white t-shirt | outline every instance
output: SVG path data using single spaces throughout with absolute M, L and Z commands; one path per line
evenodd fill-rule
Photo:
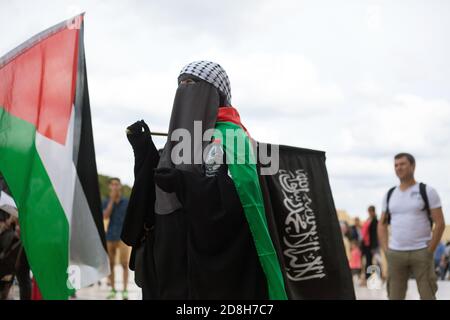
M 420 194 L 419 183 L 416 184 L 403 191 L 397 186 L 390 197 L 389 204 L 389 209 L 391 216 L 391 235 L 389 241 L 389 248 L 393 250 L 405 251 L 422 249 L 427 247 L 428 243 L 431 239 L 431 227 L 428 214 L 424 208 L 425 204 Z M 430 210 L 441 207 L 440 197 L 433 188 L 427 185 L 426 188 Z M 383 198 L 382 211 L 386 213 L 386 208 L 387 192 Z

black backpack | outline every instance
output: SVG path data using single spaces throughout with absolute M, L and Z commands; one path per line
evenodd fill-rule
M 430 210 L 428 197 L 426 191 L 426 184 L 422 183 L 419 183 L 419 191 L 422 198 L 425 204 L 423 209 L 421 210 L 425 210 L 427 212 L 429 221 L 430 221 L 430 225 L 433 226 L 433 222 L 431 216 L 431 210 Z M 389 190 L 387 194 L 386 207 L 386 215 L 387 223 L 390 224 L 391 216 L 391 214 L 389 208 L 389 201 L 392 195 L 392 194 L 396 187 L 395 186 L 390 189 Z

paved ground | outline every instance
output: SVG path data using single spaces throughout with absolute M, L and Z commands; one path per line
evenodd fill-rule
M 361 287 L 355 284 L 355 290 L 357 299 L 362 300 L 387 300 L 386 285 L 384 284 L 378 289 L 369 289 L 366 287 Z M 438 300 L 450 300 L 450 281 L 438 281 L 438 291 L 436 296 Z M 420 299 L 415 280 L 409 280 L 408 285 L 408 289 L 406 297 L 407 300 L 416 300 Z
M 77 293 L 76 299 L 89 300 L 102 300 L 107 298 L 110 289 L 107 285 L 106 279 L 103 279 L 100 285 L 96 284 L 91 287 L 81 289 Z M 387 300 L 385 284 L 378 283 L 374 286 L 379 288 L 371 289 L 355 284 L 355 288 L 357 299 L 370 300 Z M 141 299 L 141 291 L 134 282 L 134 274 L 130 270 L 128 290 L 129 300 L 137 300 Z M 440 300 L 450 300 L 450 281 L 439 281 L 438 284 L 439 288 L 437 294 L 437 298 Z M 122 278 L 122 271 L 120 266 L 116 266 L 116 289 L 119 291 L 115 300 L 121 300 L 121 290 L 123 289 Z M 408 286 L 407 299 L 412 300 L 417 300 L 419 297 L 416 284 L 414 280 L 410 280 Z M 18 288 L 14 287 L 10 295 L 12 299 L 18 299 Z
M 355 284 L 355 290 L 357 299 L 370 300 L 386 300 L 387 298 L 385 284 L 381 285 L 381 288 L 377 289 L 368 289 L 366 286 L 362 287 Z M 90 288 L 83 289 L 78 292 L 78 299 L 105 299 L 105 298 L 109 292 L 109 287 L 106 286 L 106 282 L 105 280 L 101 287 L 97 286 Z M 437 293 L 437 298 L 440 300 L 450 300 L 450 281 L 439 281 L 438 285 L 439 289 Z M 419 297 L 416 284 L 414 280 L 410 280 L 408 284 L 407 300 L 417 300 Z M 130 283 L 129 290 L 129 299 L 141 299 L 141 293 L 139 289 L 136 285 Z M 118 289 L 123 288 L 119 284 Z M 120 296 L 116 298 L 120 300 Z
M 95 284 L 90 287 L 84 288 L 77 291 L 75 299 L 86 300 L 105 300 L 110 292 L 110 288 L 107 284 L 107 279 L 105 278 L 99 284 Z M 142 297 L 141 293 L 141 289 L 134 283 L 134 273 L 129 269 L 128 296 L 129 300 L 140 300 Z M 116 266 L 115 270 L 116 274 L 116 285 L 117 295 L 115 300 L 122 300 L 121 292 L 123 289 L 122 273 L 122 269 L 120 266 Z M 19 288 L 15 285 L 11 290 L 9 299 L 19 300 Z
M 91 287 L 82 289 L 77 292 L 77 299 L 92 300 L 99 300 L 106 299 L 110 291 L 110 288 L 107 284 L 107 279 L 103 279 L 101 282 L 101 285 L 95 285 Z M 134 273 L 129 269 L 128 294 L 129 300 L 140 300 L 142 297 L 141 293 L 141 289 L 135 284 L 134 279 Z M 115 300 L 122 300 L 121 291 L 123 288 L 122 273 L 122 269 L 120 266 L 116 266 L 115 270 L 116 284 L 116 289 L 118 293 Z

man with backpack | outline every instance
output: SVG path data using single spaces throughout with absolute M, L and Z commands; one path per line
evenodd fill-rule
M 405 153 L 395 155 L 395 172 L 400 181 L 400 185 L 390 189 L 384 197 L 382 208 L 382 215 L 378 224 L 378 234 L 380 245 L 386 253 L 388 268 L 387 290 L 389 299 L 393 300 L 404 299 L 406 294 L 408 280 L 411 273 L 416 280 L 418 289 L 421 299 L 435 299 L 437 288 L 437 279 L 434 269 L 433 253 L 440 241 L 445 227 L 445 223 L 439 196 L 433 188 L 422 183 L 417 183 L 414 177 L 415 159 L 411 154 Z M 391 231 L 388 244 L 388 227 L 390 223 Z

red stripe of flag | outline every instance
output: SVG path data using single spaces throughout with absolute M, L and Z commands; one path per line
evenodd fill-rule
M 71 29 L 66 28 L 38 42 L 16 57 L 0 69 L 0 107 L 4 107 L 9 113 L 34 125 L 39 133 L 61 144 L 65 143 L 75 93 L 77 68 L 78 38 L 79 29 Z

